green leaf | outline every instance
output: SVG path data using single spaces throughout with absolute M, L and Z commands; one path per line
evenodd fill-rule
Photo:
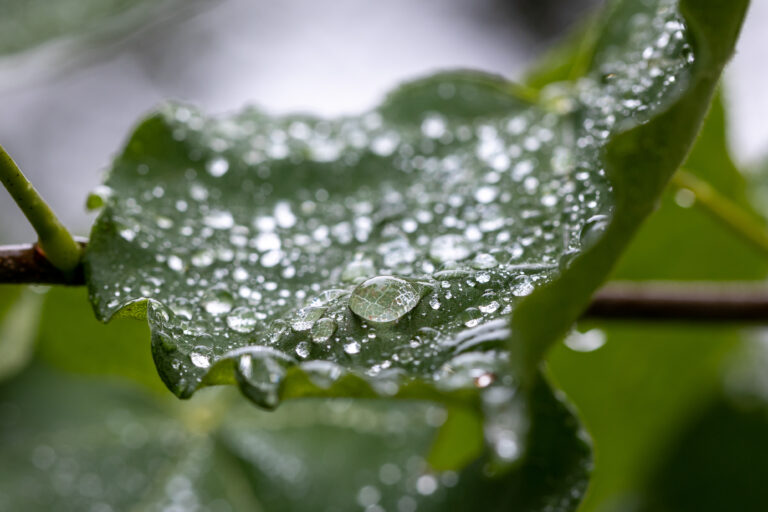
M 68 39 L 101 38 L 128 33 L 137 26 L 168 11 L 173 3 L 177 9 L 179 3 L 172 0 L 158 2 L 129 0 L 59 0 L 55 2 L 49 2 L 45 0 L 0 0 L 0 11 L 3 15 L 0 19 L 0 57 L 35 48 L 55 40 Z
M 644 279 L 665 280 L 738 280 L 761 279 L 768 273 L 768 261 L 763 253 L 746 244 L 738 235 L 700 207 L 693 199 L 681 194 L 678 187 L 669 187 L 664 193 L 659 209 L 650 216 L 619 262 L 611 278 L 634 280 Z M 725 111 L 718 94 L 693 149 L 683 167 L 687 170 L 716 188 L 718 192 L 755 217 L 756 224 L 760 222 L 751 206 L 747 192 L 748 185 L 744 177 L 731 160 L 727 146 Z M 749 184 L 750 189 L 755 186 L 754 179 Z
M 224 118 L 209 118 L 187 106 L 168 106 L 142 123 L 114 164 L 101 195 L 105 206 L 94 227 L 85 262 L 92 302 L 99 317 L 105 321 L 118 313 L 140 316 L 146 310 L 152 332 L 153 354 L 163 381 L 182 398 L 207 385 L 237 383 L 246 395 L 262 406 L 273 407 L 283 398 L 307 396 L 385 396 L 439 400 L 485 414 L 488 437 L 501 459 L 516 460 L 523 452 L 527 428 L 525 394 L 514 389 L 531 379 L 544 352 L 580 314 L 687 151 L 707 107 L 722 65 L 731 52 L 746 3 L 684 2 L 687 21 L 678 14 L 673 1 L 619 4 L 599 41 L 588 72 L 577 81 L 552 85 L 535 103 L 524 92 L 500 78 L 474 73 L 443 74 L 405 85 L 376 110 L 358 117 L 324 120 L 306 116 L 271 117 L 253 108 Z M 505 316 L 513 312 L 512 358 L 508 350 Z M 492 399 L 498 392 L 515 398 L 502 404 Z
M 39 322 L 39 312 L 43 297 L 38 292 L 19 286 L 2 285 L 0 289 L 0 381 L 10 377 L 24 368 L 32 355 Z
M 572 510 L 584 489 L 589 465 L 589 447 L 578 438 L 578 423 L 546 386 L 536 388 L 533 422 L 543 421 L 549 428 L 537 428 L 530 447 L 531 457 L 518 468 L 498 478 L 487 478 L 479 462 L 459 472 L 431 470 L 425 459 L 438 425 L 446 419 L 443 407 L 423 402 L 347 401 L 295 401 L 267 414 L 225 393 L 206 392 L 189 402 L 172 401 L 113 383 L 57 373 L 37 363 L 20 377 L 0 387 L 0 510 L 164 510 L 169 509 L 302 511 L 371 509 L 433 511 L 450 509 L 467 510 L 477 507 L 487 510 L 553 511 Z
M 762 337 L 746 336 L 745 349 L 730 361 L 730 367 L 716 392 L 678 429 L 666 445 L 662 458 L 655 465 L 641 494 L 639 511 L 670 512 L 737 510 L 765 510 L 768 506 L 768 493 L 763 479 L 768 469 L 768 403 L 766 399 L 765 369 L 768 359 L 765 341 Z
M 668 103 L 664 111 L 647 122 L 623 132 L 612 138 L 605 149 L 605 167 L 613 185 L 613 218 L 604 235 L 584 256 L 575 260 L 561 278 L 544 287 L 513 312 L 513 337 L 518 354 L 513 359 L 522 361 L 523 368 L 540 359 L 553 341 L 567 332 L 571 324 L 588 305 L 589 296 L 581 294 L 580 290 L 595 290 L 607 276 L 617 257 L 626 247 L 644 219 L 652 212 L 659 197 L 671 176 L 684 159 L 696 135 L 714 92 L 720 72 L 730 56 L 749 1 L 734 2 L 681 0 L 679 7 L 685 16 L 692 39 L 692 52 L 688 56 L 693 62 L 689 76 L 674 79 L 680 95 Z M 590 68 L 592 73 L 602 71 L 602 78 L 612 84 L 618 75 L 607 65 L 626 43 L 638 39 L 638 24 L 647 19 L 650 3 L 623 1 L 615 4 L 603 25 L 604 33 L 596 42 Z M 641 51 L 652 53 L 654 46 L 648 46 Z M 657 43 L 667 42 L 665 36 L 659 36 Z M 541 95 L 551 96 L 545 88 Z M 662 76 L 670 77 L 669 73 L 662 72 Z M 556 83 L 547 88 L 558 87 Z
M 138 384 L 150 390 L 159 391 L 166 389 L 154 369 L 150 350 L 145 341 L 148 336 L 147 323 L 130 319 L 116 319 L 108 325 L 98 322 L 89 308 L 86 291 L 82 289 L 57 287 L 48 292 L 42 305 L 40 325 L 37 340 L 37 354 L 39 358 L 54 367 L 68 372 L 93 375 L 117 376 Z

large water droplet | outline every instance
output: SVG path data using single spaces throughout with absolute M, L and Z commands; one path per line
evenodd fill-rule
M 357 286 L 350 297 L 349 306 L 352 311 L 359 316 L 371 322 L 382 323 L 395 321 L 410 311 L 419 303 L 420 296 L 415 287 L 405 280 L 389 276 L 377 276 L 364 282 Z

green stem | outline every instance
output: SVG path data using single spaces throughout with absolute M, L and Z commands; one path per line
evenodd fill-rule
M 81 257 L 81 247 L 75 241 L 70 233 L 59 220 L 37 191 L 22 173 L 16 164 L 0 145 L 0 180 L 18 205 L 37 233 L 39 247 L 53 266 L 65 273 L 72 272 L 79 264 Z
M 744 240 L 763 253 L 768 255 L 768 231 L 759 223 L 755 217 L 727 197 L 721 194 L 710 184 L 684 169 L 679 169 L 672 179 L 672 184 L 680 188 L 687 189 L 693 193 L 697 204 L 718 220 L 724 224 Z

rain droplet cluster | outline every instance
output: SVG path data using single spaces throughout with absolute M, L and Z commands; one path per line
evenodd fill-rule
M 378 393 L 393 396 L 410 377 L 431 380 L 441 389 L 509 387 L 514 383 L 495 377 L 507 364 L 499 343 L 509 335 L 502 322 L 519 301 L 558 275 L 581 251 L 597 242 L 610 221 L 612 193 L 600 155 L 611 135 L 658 112 L 686 80 L 693 56 L 673 0 L 662 0 L 654 16 L 639 14 L 631 18 L 625 45 L 598 53 L 593 72 L 578 81 L 548 86 L 538 104 L 527 104 L 500 91 L 499 82 L 486 77 L 439 76 L 403 87 L 379 109 L 357 117 L 325 120 L 304 116 L 270 117 L 253 108 L 229 117 L 209 118 L 187 106 L 168 106 L 138 129 L 99 193 L 105 206 L 92 235 L 88 259 L 92 296 L 98 312 L 106 319 L 127 305 L 147 299 L 155 359 L 165 381 L 182 397 L 192 393 L 216 364 L 231 364 L 245 393 L 262 406 L 275 407 L 287 369 L 299 364 L 318 387 L 327 387 L 349 371 L 368 380 Z M 514 459 L 517 453 L 513 429 L 499 427 L 498 455 Z

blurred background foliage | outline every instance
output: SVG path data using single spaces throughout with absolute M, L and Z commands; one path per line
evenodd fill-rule
M 586 16 L 599 1 L 532 0 L 430 1 L 417 4 L 399 0 L 380 6 L 295 0 L 274 5 L 242 0 L 168 0 L 164 2 L 0 0 L 0 139 L 69 223 L 84 234 L 90 222 L 78 202 L 99 180 L 99 172 L 134 120 L 162 98 L 181 98 L 220 112 L 254 101 L 276 111 L 307 109 L 333 114 L 364 109 L 396 81 L 440 67 L 473 67 L 517 77 L 529 62 Z M 764 326 L 583 321 L 576 330 L 599 339 L 587 347 L 567 341 L 554 348 L 547 361 L 549 376 L 575 405 L 595 444 L 595 469 L 583 512 L 767 510 L 768 456 L 768 346 Z M 179 418 L 205 419 L 206 396 L 189 403 L 172 400 L 154 371 L 145 324 L 127 319 L 103 326 L 94 320 L 83 290 L 0 287 L 0 394 L 19 387 L 19 375 L 33 358 L 32 373 L 53 371 L 90 376 L 94 387 L 108 380 L 162 409 L 178 411 Z M 766 71 L 756 58 L 768 43 L 761 27 L 768 17 L 765 3 L 754 2 L 739 52 L 685 168 L 742 207 L 760 226 L 768 213 L 768 168 L 758 156 L 768 149 L 768 130 L 759 126 L 767 111 L 768 97 L 762 90 Z M 615 280 L 765 280 L 768 257 L 672 185 L 616 269 Z M 0 207 L 2 244 L 32 239 L 22 218 L 6 200 Z M 48 388 L 50 406 L 60 401 L 71 408 L 77 402 L 65 387 L 60 398 Z

